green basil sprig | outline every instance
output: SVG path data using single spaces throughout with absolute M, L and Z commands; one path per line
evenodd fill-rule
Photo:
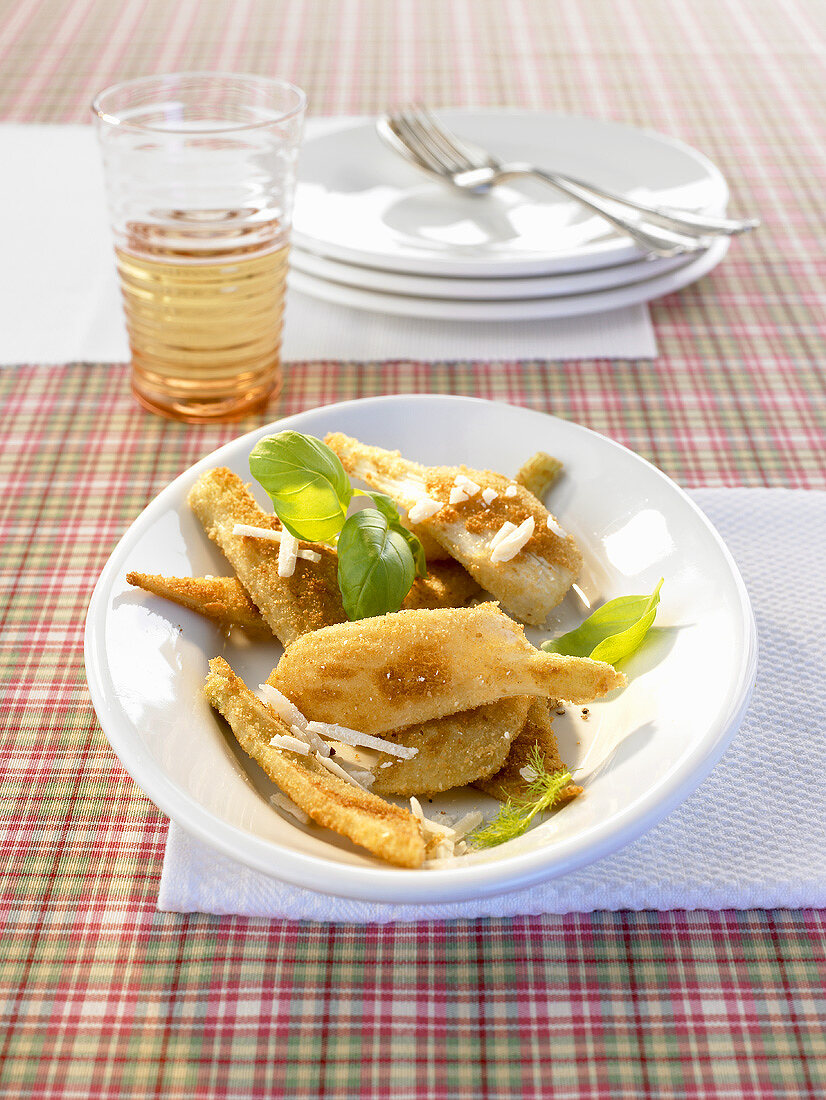
M 406 540 L 397 530 L 391 529 L 385 516 L 376 509 L 366 508 L 350 516 L 345 523 L 338 538 L 338 580 L 345 612 L 351 621 L 383 614 L 399 610 L 415 578 L 415 561 Z
M 418 537 L 402 525 L 398 510 L 390 497 L 380 492 L 365 491 L 376 507 L 362 509 L 347 519 L 347 510 L 355 494 L 338 456 L 320 440 L 294 431 L 284 431 L 258 441 L 250 455 L 250 471 L 266 491 L 283 526 L 299 539 L 338 545 L 338 578 L 344 608 L 350 620 L 398 611 L 416 576 L 425 576 L 427 570 L 424 552 Z
M 259 441 L 252 450 L 249 461 L 251 473 L 271 497 L 276 514 L 288 531 L 297 538 L 309 541 L 332 542 L 342 528 L 353 492 L 349 479 L 337 455 L 321 441 L 294 431 L 283 431 Z
M 634 652 L 640 647 L 654 621 L 660 599 L 659 594 L 663 581 L 662 577 L 651 595 L 620 597 L 610 601 L 598 609 L 576 629 L 542 645 L 543 650 L 567 655 L 588 657 L 614 665 Z

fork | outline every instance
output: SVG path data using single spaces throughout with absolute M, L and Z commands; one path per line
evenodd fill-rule
M 573 198 L 633 238 L 647 254 L 668 257 L 707 249 L 711 236 L 740 234 L 757 227 L 757 219 L 739 220 L 709 216 L 645 205 L 568 176 L 548 171 L 526 163 L 503 163 L 478 146 L 451 133 L 428 111 L 418 106 L 381 117 L 377 123 L 377 131 L 388 146 L 425 171 L 461 190 L 480 195 L 486 194 L 499 184 L 511 178 L 531 177 L 540 179 Z M 622 210 L 628 210 L 639 216 L 625 216 Z

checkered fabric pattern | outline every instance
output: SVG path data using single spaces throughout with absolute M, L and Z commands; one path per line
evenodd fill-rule
M 0 371 L 0 679 L 2 683 L 0 778 L 0 1095 L 9 1097 L 358 1098 L 469 1100 L 517 1097 L 814 1098 L 826 1095 L 826 930 L 819 912 L 625 913 L 362 927 L 158 914 L 154 909 L 167 824 L 114 760 L 91 710 L 82 665 L 82 624 L 91 589 L 114 543 L 143 506 L 180 470 L 262 417 L 234 426 L 191 427 L 154 419 L 133 404 L 122 366 L 27 364 Z M 822 216 L 824 35 L 820 0 L 397 0 L 59 0 L 0 1 L 0 119 L 28 122 L 78 122 L 93 92 L 120 78 L 181 68 L 221 68 L 283 74 L 305 86 L 316 114 L 368 112 L 415 97 L 433 104 L 516 105 L 574 111 L 653 126 L 702 147 L 732 182 L 734 209 L 763 216 L 761 232 L 736 243 L 723 265 L 701 283 L 652 306 L 661 353 L 657 362 L 296 364 L 268 418 L 340 399 L 399 392 L 468 393 L 535 407 L 577 420 L 633 447 L 685 485 L 773 485 L 826 489 Z

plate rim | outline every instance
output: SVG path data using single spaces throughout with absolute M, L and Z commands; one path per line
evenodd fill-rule
M 388 292 L 395 295 L 461 302 L 487 300 L 512 302 L 587 294 L 634 285 L 652 278 L 675 273 L 698 258 L 697 254 L 687 254 L 672 258 L 642 260 L 600 268 L 595 271 L 543 276 L 497 278 L 477 277 L 464 279 L 439 276 L 427 276 L 384 271 L 319 255 L 296 246 L 291 249 L 289 263 L 293 270 L 356 290 L 381 291 L 383 282 Z M 585 282 L 595 276 L 603 285 L 587 287 Z M 439 294 L 439 289 L 452 290 L 461 287 L 462 293 Z M 393 280 L 403 281 L 409 289 L 404 289 Z M 519 293 L 501 293 L 507 289 Z
M 466 277 L 477 277 L 483 266 L 488 273 L 506 277 L 576 273 L 643 259 L 643 251 L 628 238 L 621 236 L 611 237 L 598 248 L 580 249 L 557 255 L 552 259 L 527 259 L 514 262 L 449 260 L 434 267 L 432 262 L 410 256 L 403 263 L 384 253 L 342 246 L 326 241 L 296 227 L 293 217 L 292 241 L 304 250 L 329 258 L 398 273 Z M 508 107 L 500 108 L 441 107 L 438 113 L 455 118 L 470 117 L 517 115 L 536 122 L 560 120 L 621 131 L 637 136 L 641 135 L 679 151 L 700 165 L 719 190 L 713 213 L 723 213 L 730 198 L 730 188 L 722 171 L 711 158 L 682 139 L 651 128 L 599 117 L 573 113 Z M 375 126 L 376 115 L 350 116 L 341 127 L 325 127 L 303 141 L 302 150 L 351 130 L 359 129 L 370 130 Z M 303 183 L 300 154 L 296 198 Z
M 89 690 L 100 725 L 112 749 L 136 784 L 168 818 L 212 849 L 267 876 L 313 892 L 366 901 L 403 904 L 451 902 L 495 895 L 523 888 L 564 875 L 620 849 L 661 821 L 703 781 L 722 756 L 746 713 L 755 682 L 758 646 L 755 620 L 745 583 L 726 543 L 699 507 L 679 485 L 646 459 L 624 445 L 585 426 L 534 409 L 473 397 L 417 393 L 385 395 L 339 402 L 296 413 L 255 428 L 221 445 L 179 474 L 151 500 L 117 541 L 97 581 L 89 604 L 84 633 L 84 656 Z M 491 863 L 422 870 L 344 865 L 267 841 L 218 818 L 165 776 L 154 759 L 107 710 L 105 643 L 106 599 L 133 531 L 165 507 L 166 500 L 202 471 L 220 461 L 221 456 L 276 429 L 288 428 L 309 415 L 354 407 L 380 406 L 392 402 L 420 404 L 432 401 L 459 405 L 490 406 L 565 424 L 630 455 L 678 494 L 708 532 L 728 567 L 739 599 L 740 624 L 745 642 L 729 707 L 705 752 L 696 747 L 654 792 L 646 792 L 629 808 L 618 812 L 609 831 L 603 823 L 563 842 L 552 867 L 543 862 L 543 847 Z M 278 858 L 278 875 L 272 874 L 274 852 Z
M 347 308 L 382 315 L 427 319 L 439 322 L 498 322 L 551 320 L 601 313 L 643 304 L 681 290 L 705 277 L 725 259 L 732 242 L 731 237 L 719 237 L 706 249 L 682 266 L 634 283 L 583 293 L 532 299 L 487 300 L 456 300 L 409 296 L 371 290 L 333 282 L 296 269 L 288 271 L 288 283 L 298 293 Z

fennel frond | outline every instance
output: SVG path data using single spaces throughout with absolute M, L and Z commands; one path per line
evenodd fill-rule
M 522 835 L 528 828 L 535 817 L 540 813 L 551 809 L 564 789 L 573 782 L 570 771 L 547 772 L 544 759 L 537 745 L 533 748 L 526 767 L 534 776 L 528 780 L 524 797 L 518 800 L 508 799 L 493 819 L 470 834 L 466 840 L 477 848 L 491 848 Z

